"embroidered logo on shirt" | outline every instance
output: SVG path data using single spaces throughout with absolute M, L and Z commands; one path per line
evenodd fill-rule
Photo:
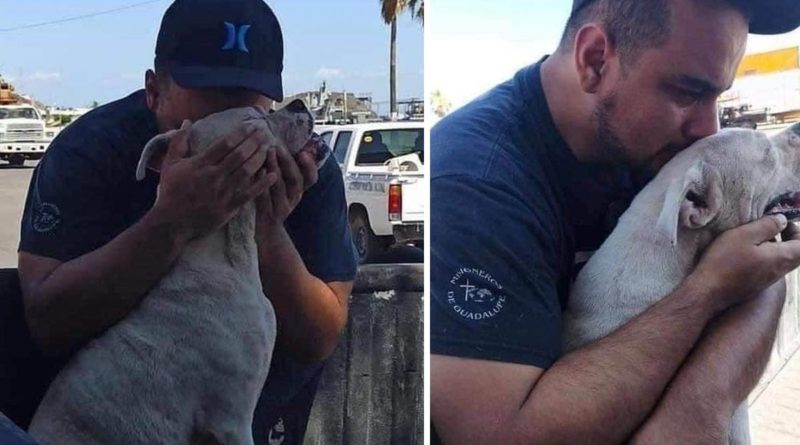
M 488 273 L 482 269 L 474 268 L 460 268 L 451 279 L 447 301 L 451 308 L 460 316 L 466 319 L 478 321 L 493 318 L 502 310 L 506 303 L 506 298 L 503 292 L 503 286 Z
M 48 232 L 55 228 L 61 222 L 60 211 L 56 205 L 48 203 L 42 203 L 38 208 L 33 219 L 33 228 L 38 232 L 43 233 Z

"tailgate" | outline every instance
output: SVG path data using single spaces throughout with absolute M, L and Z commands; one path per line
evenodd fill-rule
M 423 176 L 419 175 L 404 175 L 395 180 L 402 185 L 402 223 L 417 222 L 421 222 L 425 220 L 427 188 Z

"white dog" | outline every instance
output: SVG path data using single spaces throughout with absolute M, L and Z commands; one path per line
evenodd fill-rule
M 573 287 L 564 317 L 564 350 L 568 351 L 609 334 L 674 290 L 692 270 L 698 256 L 721 232 L 755 220 L 767 213 L 784 213 L 790 218 L 800 216 L 800 182 L 797 177 L 800 172 L 800 126 L 794 126 L 769 139 L 762 133 L 749 130 L 731 129 L 699 141 L 679 154 L 661 169 L 658 175 L 638 194 L 609 237 L 580 272 Z M 746 403 L 742 403 L 734 416 L 729 436 L 731 444 L 748 444 L 750 440 Z
M 77 353 L 52 383 L 31 423 L 30 432 L 42 445 L 135 444 L 186 444 L 200 442 L 232 444 L 253 444 L 251 428 L 256 403 L 267 376 L 276 335 L 276 323 L 273 308 L 263 292 L 258 269 L 257 248 L 254 237 L 255 209 L 251 201 L 219 231 L 189 243 L 171 270 L 148 294 L 137 309 Z M 312 140 L 313 118 L 301 102 L 297 101 L 270 115 L 258 108 L 238 108 L 211 115 L 192 124 L 189 140 L 190 150 L 203 149 L 242 122 L 249 122 L 266 133 L 268 145 L 284 146 L 295 155 L 301 149 L 312 150 L 320 166 L 329 154 L 327 147 Z M 174 130 L 153 138 L 144 148 L 137 171 L 137 179 L 141 180 L 153 156 L 166 149 Z

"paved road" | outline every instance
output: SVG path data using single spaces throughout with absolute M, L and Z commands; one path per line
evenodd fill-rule
M 25 167 L 12 167 L 0 161 L 0 268 L 17 267 L 17 248 L 19 240 L 19 224 L 23 208 L 28 185 L 36 162 L 28 161 Z M 393 248 L 388 252 L 377 259 L 377 263 L 420 263 L 424 260 L 422 250 L 411 247 L 402 246 Z
M 19 234 L 20 220 L 29 183 L 36 162 L 28 161 L 24 167 L 12 167 L 0 161 L 0 268 L 17 267 L 17 248 L 19 240 Z
M 800 351 L 796 351 L 783 368 L 758 397 L 751 401 L 750 412 L 751 432 L 754 445 L 791 445 L 800 444 Z

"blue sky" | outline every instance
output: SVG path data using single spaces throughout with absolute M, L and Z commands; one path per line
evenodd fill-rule
M 103 103 L 120 97 L 142 86 L 145 69 L 151 67 L 156 37 L 161 17 L 171 0 L 163 0 L 110 14 L 37 28 L 0 32 L 0 74 L 11 79 L 20 90 L 48 104 L 63 106 L 86 106 L 94 100 Z M 285 43 L 284 87 L 288 94 L 317 88 L 323 80 L 327 80 L 329 88 L 359 93 L 372 93 L 375 102 L 388 101 L 389 27 L 381 20 L 378 0 L 269 0 L 269 4 L 281 21 Z M 140 2 L 143 0 L 0 0 L 1 28 L 8 28 L 108 10 Z M 406 12 L 398 23 L 398 97 L 423 97 L 423 26 Z M 380 112 L 386 112 L 389 105 L 381 105 Z

